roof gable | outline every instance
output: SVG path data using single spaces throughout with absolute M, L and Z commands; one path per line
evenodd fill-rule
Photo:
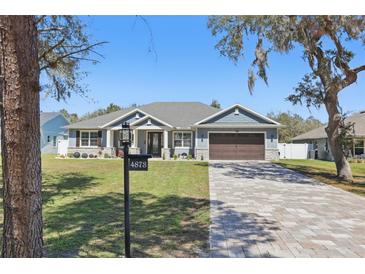
M 227 123 L 232 124 L 265 124 L 276 125 L 280 126 L 279 123 L 265 116 L 251 110 L 238 104 L 236 104 L 228 108 L 222 110 L 196 123 L 195 125 L 214 124 L 223 124 Z
M 212 118 L 201 124 L 212 123 L 244 123 L 249 124 L 266 123 L 266 124 L 269 122 L 259 117 L 254 115 L 240 108 L 235 109 L 233 108 Z
M 52 120 L 58 116 L 61 115 L 63 118 L 63 115 L 61 113 L 57 112 L 41 112 L 40 115 L 40 126 L 42 126 L 48 122 Z
M 144 118 L 147 116 L 149 116 L 142 112 L 137 109 L 133 110 L 133 111 L 121 116 L 116 119 L 111 123 L 108 123 L 108 127 L 114 127 L 124 123 L 125 122 L 131 124 Z M 104 125 L 103 127 L 105 127 Z

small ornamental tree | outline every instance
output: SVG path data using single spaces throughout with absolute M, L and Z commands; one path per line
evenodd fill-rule
M 349 181 L 353 180 L 351 168 L 345 157 L 343 146 L 343 134 L 348 126 L 344 124 L 339 101 L 339 93 L 356 81 L 360 72 L 365 71 L 365 65 L 353 65 L 355 53 L 349 49 L 349 43 L 365 44 L 365 16 L 211 16 L 208 22 L 208 26 L 214 36 L 220 36 L 216 47 L 222 55 L 236 62 L 244 55 L 244 39 L 256 39 L 255 57 L 248 71 L 248 91 L 253 92 L 256 77 L 261 78 L 267 85 L 268 81 L 267 72 L 269 54 L 273 52 L 288 53 L 296 47 L 302 49 L 302 56 L 310 68 L 310 73 L 305 74 L 293 93 L 287 99 L 294 104 L 304 104 L 308 107 L 313 106 L 317 108 L 324 105 L 328 114 L 328 123 L 326 127 L 326 131 L 337 171 L 337 176 L 341 179 Z

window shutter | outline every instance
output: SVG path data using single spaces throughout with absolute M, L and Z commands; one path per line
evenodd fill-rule
M 99 146 L 100 148 L 102 141 L 101 143 L 102 137 L 102 131 L 98 131 L 98 132 L 97 146 Z
M 76 131 L 76 147 L 80 147 L 80 131 Z

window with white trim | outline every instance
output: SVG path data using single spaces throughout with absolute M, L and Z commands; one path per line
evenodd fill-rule
M 98 131 L 81 131 L 81 146 L 84 147 L 93 147 L 98 145 Z
M 355 139 L 354 142 L 354 155 L 363 155 L 364 153 L 364 140 L 360 139 Z
M 192 145 L 192 132 L 174 132 L 174 147 L 189 147 L 189 149 Z

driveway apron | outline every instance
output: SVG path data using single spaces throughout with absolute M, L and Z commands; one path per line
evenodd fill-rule
M 365 198 L 315 181 L 298 173 L 268 162 L 228 162 L 210 161 L 209 166 L 209 173 L 211 208 L 210 247 L 210 257 L 365 257 Z

